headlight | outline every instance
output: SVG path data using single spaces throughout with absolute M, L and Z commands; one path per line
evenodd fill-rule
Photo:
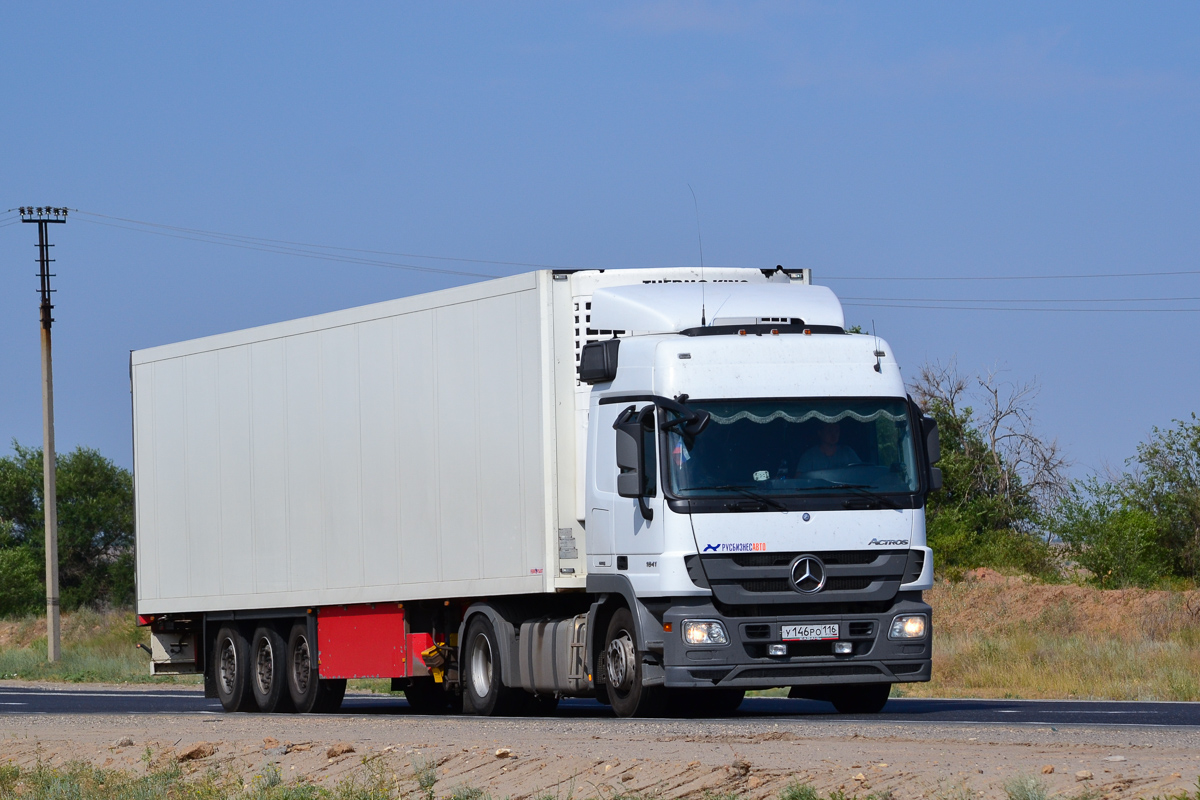
M 682 634 L 685 643 L 689 645 L 725 645 L 730 642 L 722 622 L 713 620 L 684 620 Z
M 889 634 L 889 639 L 916 639 L 925 637 L 927 620 L 924 614 L 898 616 L 894 619 Z

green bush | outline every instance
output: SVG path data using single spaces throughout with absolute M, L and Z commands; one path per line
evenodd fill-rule
M 0 548 L 0 616 L 13 616 L 35 611 L 44 601 L 43 564 L 38 561 L 28 549 L 21 547 Z
M 1062 539 L 1073 559 L 1092 574 L 1092 580 L 1104 588 L 1119 588 L 1127 586 L 1151 587 L 1170 572 L 1170 554 L 1160 543 L 1157 521 L 1151 513 L 1139 506 L 1117 485 L 1091 480 L 1073 486 L 1069 495 L 1061 502 L 1050 523 L 1050 528 Z
M 81 447 L 56 457 L 60 593 L 62 605 L 67 609 L 96 604 L 122 605 L 133 601 L 133 562 L 134 532 L 133 484 L 131 473 L 101 455 L 98 451 Z M 41 449 L 24 447 L 14 441 L 14 454 L 0 459 L 0 545 L 0 550 L 22 550 L 38 564 L 44 563 L 43 465 Z M 0 571 L 0 594 L 5 593 L 9 582 L 5 571 Z M 8 556 L 21 564 L 24 557 Z
M 1123 495 L 1154 518 L 1160 544 L 1169 556 L 1168 570 L 1175 576 L 1196 579 L 1200 574 L 1200 421 L 1194 412 L 1188 420 L 1176 420 L 1174 428 L 1164 430 L 1154 427 L 1148 441 L 1139 445 L 1136 457 L 1130 461 L 1136 463 L 1136 472 L 1117 482 Z

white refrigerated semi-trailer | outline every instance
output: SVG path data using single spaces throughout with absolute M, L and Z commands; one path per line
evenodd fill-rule
M 592 343 L 681 335 L 670 311 L 702 277 L 698 270 L 664 269 L 530 273 L 132 353 L 138 614 L 153 629 L 155 672 L 204 672 L 207 690 L 230 708 L 335 708 L 347 677 L 390 677 L 417 708 L 434 711 L 463 702 L 476 713 L 501 713 L 532 705 L 545 708 L 562 695 L 616 695 L 618 713 L 648 713 L 661 708 L 672 681 L 650 662 L 664 652 L 664 594 L 621 580 L 608 517 L 603 548 L 588 544 L 590 473 L 606 460 L 589 451 L 588 421 L 603 390 L 617 387 L 617 348 Z M 807 271 L 706 269 L 698 315 L 705 334 L 739 335 L 729 326 L 769 326 L 774 334 L 843 336 L 840 307 L 827 289 L 811 286 Z M 904 581 L 925 642 L 928 614 L 918 595 L 933 567 L 913 532 L 917 503 L 900 525 L 904 547 L 895 554 L 893 596 Z M 735 704 L 747 684 L 706 680 L 714 709 Z M 622 329 L 597 329 L 590 318 L 597 290 Z M 625 605 L 631 631 L 615 645 L 600 627 L 611 619 Z M 926 647 L 923 672 L 876 674 L 875 687 L 904 679 L 928 679 Z M 655 398 L 652 377 L 641 389 L 661 416 L 674 412 L 670 398 Z M 922 501 L 930 480 L 918 481 L 914 449 L 909 496 Z M 688 578 L 687 602 L 713 594 L 703 579 Z M 580 360 L 588 345 L 601 370 L 581 381 Z M 897 378 L 878 369 L 883 395 L 904 396 Z M 768 313 L 730 317 L 741 299 Z M 675 577 L 706 568 L 680 560 Z M 856 506 L 859 517 L 891 511 Z M 796 311 L 829 319 L 803 321 Z

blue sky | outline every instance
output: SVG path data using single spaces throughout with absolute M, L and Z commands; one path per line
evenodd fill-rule
M 8 4 L 0 15 L 0 209 L 27 204 L 65 205 L 95 214 L 227 233 L 391 252 L 580 267 L 695 264 L 696 232 L 689 183 L 697 191 L 707 264 L 805 266 L 846 299 L 847 314 L 890 340 L 910 376 L 923 361 L 956 358 L 963 371 L 998 369 L 1011 381 L 1039 380 L 1038 425 L 1063 444 L 1078 474 L 1122 462 L 1151 430 L 1200 407 L 1195 328 L 1200 311 L 1134 311 L 1199 307 L 1200 274 L 1066 280 L 899 281 L 894 279 L 1200 271 L 1200 7 L 1193 3 L 924 4 L 619 2 L 591 4 Z M 478 278 L 309 259 L 147 233 L 152 229 L 80 213 L 55 229 L 57 418 L 59 449 L 86 444 L 131 465 L 128 350 L 450 286 Z M 9 224 L 0 229 L 0 442 L 41 443 L 34 226 Z M 523 271 L 521 266 L 377 255 L 390 261 L 492 275 Z M 1108 312 L 984 311 L 1004 300 L 1014 307 L 1116 308 Z M 964 308 L 928 309 L 936 298 Z

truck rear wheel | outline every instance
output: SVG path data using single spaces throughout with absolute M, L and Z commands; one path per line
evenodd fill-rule
M 837 711 L 844 714 L 873 714 L 881 712 L 888 700 L 890 694 L 891 684 L 861 684 L 857 685 L 840 686 L 834 689 L 830 698 Z
M 347 682 L 343 679 L 321 679 L 319 675 L 315 643 L 309 640 L 307 623 L 298 623 L 293 626 L 288 639 L 286 663 L 287 689 L 296 710 L 302 713 L 329 713 L 340 709 Z
M 510 715 L 518 709 L 520 699 L 519 690 L 503 685 L 498 640 L 493 625 L 487 617 L 481 614 L 473 617 L 466 630 L 462 655 L 460 659 L 463 688 L 463 708 L 465 713 L 487 716 Z
M 226 711 L 248 711 L 254 708 L 254 699 L 247 685 L 249 674 L 249 647 L 244 636 L 236 626 L 224 626 L 219 630 L 214 649 L 213 671 L 219 700 Z
M 268 713 L 291 710 L 293 707 L 287 685 L 286 662 L 287 646 L 281 635 L 274 628 L 260 627 L 255 631 L 250 644 L 250 688 L 259 710 Z
M 623 606 L 615 612 L 609 624 L 605 640 L 605 673 L 608 698 L 615 713 L 621 717 L 646 717 L 661 715 L 665 700 L 665 693 L 662 687 L 643 686 L 642 654 L 637 651 L 632 612 Z

